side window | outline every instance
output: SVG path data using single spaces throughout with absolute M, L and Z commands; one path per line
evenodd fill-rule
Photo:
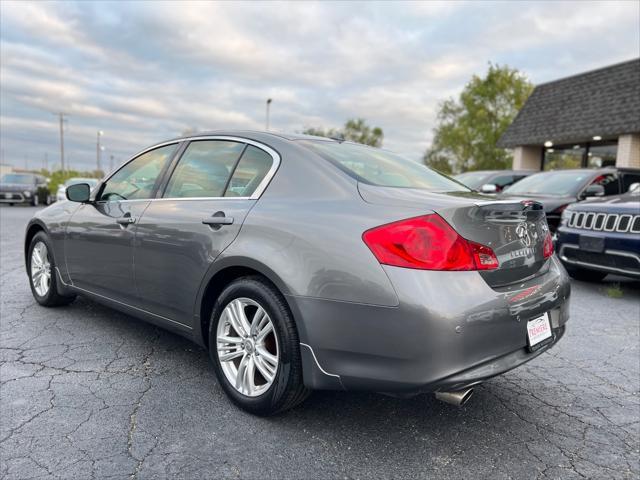
M 638 174 L 627 172 L 621 173 L 622 183 L 622 193 L 628 192 L 631 185 L 635 183 L 640 183 L 640 173 Z
M 270 154 L 259 148 L 249 145 L 242 156 L 234 172 L 228 187 L 225 193 L 225 197 L 247 197 L 251 196 L 262 181 L 270 169 L 273 163 L 273 159 Z
M 236 163 L 244 148 L 244 144 L 230 141 L 207 140 L 191 142 L 180 160 L 168 184 L 164 194 L 164 198 L 218 197 L 223 196 L 227 182 Z
M 590 183 L 593 184 L 598 184 L 603 186 L 605 190 L 605 196 L 614 195 L 619 193 L 619 187 L 617 175 L 612 173 L 610 174 L 606 174 L 600 175 Z
M 494 179 L 493 181 L 489 182 L 495 184 L 498 188 L 498 190 L 501 190 L 515 182 L 514 181 L 514 177 L 511 175 L 507 175 L 505 176 L 500 176 Z
M 101 201 L 109 201 L 143 199 L 151 198 L 151 194 L 160 174 L 170 159 L 178 144 L 173 144 L 150 151 L 141 155 L 130 162 L 114 174 L 107 182 L 100 197 Z

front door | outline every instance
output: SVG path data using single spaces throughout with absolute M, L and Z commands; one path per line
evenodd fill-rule
M 171 144 L 145 153 L 135 158 L 120 169 L 103 184 L 94 202 L 81 205 L 73 215 L 68 224 L 64 244 L 65 260 L 69 276 L 74 286 L 92 293 L 134 306 L 139 304 L 134 279 L 133 255 L 137 224 L 156 191 L 163 173 L 166 169 L 176 148 L 177 144 Z
M 192 327 L 196 296 L 207 271 L 218 256 L 237 236 L 245 218 L 256 200 L 252 198 L 275 160 L 266 151 L 254 146 L 227 140 L 202 140 L 191 142 L 184 152 L 168 182 L 162 197 L 151 202 L 138 225 L 135 255 L 136 285 L 146 310 Z

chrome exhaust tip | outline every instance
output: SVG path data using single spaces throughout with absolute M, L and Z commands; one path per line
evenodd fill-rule
M 469 388 L 464 390 L 448 392 L 435 392 L 435 397 L 439 400 L 456 406 L 461 407 L 466 404 L 473 394 L 473 388 Z

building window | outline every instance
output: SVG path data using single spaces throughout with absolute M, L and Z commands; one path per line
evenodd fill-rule
M 580 168 L 598 168 L 615 165 L 617 152 L 617 142 L 600 142 L 596 144 L 587 143 L 583 144 L 564 145 L 556 146 L 544 149 L 543 168 L 544 171 Z
M 617 153 L 617 143 L 609 143 L 607 144 L 589 145 L 587 168 L 598 168 L 610 166 L 615 166 Z

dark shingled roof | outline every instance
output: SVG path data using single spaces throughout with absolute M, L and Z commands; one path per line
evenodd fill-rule
M 537 86 L 512 123 L 499 140 L 498 146 L 507 148 L 524 145 L 541 145 L 548 140 L 556 144 L 582 142 L 591 140 L 593 136 L 600 136 L 604 139 L 627 133 L 640 132 L 640 58 L 622 63 L 547 83 Z

